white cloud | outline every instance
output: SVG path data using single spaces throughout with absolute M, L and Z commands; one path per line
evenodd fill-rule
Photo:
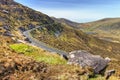
M 84 10 L 86 9 L 82 10 L 83 9 L 79 10 L 79 9 L 74 10 L 76 9 L 72 10 L 74 9 L 69 10 L 65 10 L 64 8 L 64 10 L 56 9 L 45 9 L 47 8 L 43 9 L 44 8 L 38 10 L 50 16 L 53 16 L 59 18 L 65 18 L 78 22 L 83 22 L 91 20 L 92 22 L 92 20 L 96 20 L 99 19 L 104 18 L 105 15 L 100 13 L 101 12 L 96 12 L 92 10 Z

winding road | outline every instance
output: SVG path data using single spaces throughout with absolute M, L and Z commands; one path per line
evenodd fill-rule
M 29 39 L 32 45 L 39 47 L 50 52 L 56 53 L 64 57 L 65 58 L 66 57 L 67 59 L 68 53 L 67 52 L 60 50 L 56 48 L 54 48 L 36 39 L 31 36 L 30 32 L 38 28 L 43 27 L 41 26 L 37 26 L 37 27 L 23 32 L 23 35 Z

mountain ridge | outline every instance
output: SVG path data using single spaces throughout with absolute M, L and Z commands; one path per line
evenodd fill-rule
M 33 28 L 39 25 L 46 24 L 48 24 L 48 26 L 46 26 L 42 29 L 41 30 L 39 29 L 38 31 L 36 30 L 39 34 L 38 34 L 41 38 L 42 40 L 47 42 L 47 38 L 51 39 L 49 40 L 55 39 L 59 45 L 57 46 L 61 48 L 63 47 L 64 49 L 63 43 L 68 44 L 69 49 L 68 50 L 66 46 L 67 51 L 75 50 L 79 49 L 83 49 L 90 50 L 90 46 L 92 48 L 93 46 L 99 50 L 101 51 L 103 51 L 99 49 L 100 47 L 104 50 L 103 46 L 101 46 L 99 45 L 104 43 L 104 39 L 103 41 L 88 35 L 77 29 L 71 28 L 70 26 L 61 24 L 62 23 L 56 23 L 53 19 L 46 15 L 41 13 L 42 12 L 34 11 L 34 10 L 24 6 L 15 2 L 14 1 L 13 4 L 8 5 L 1 5 L 1 10 L 0 15 L 1 13 L 1 19 L 2 19 L 6 20 L 1 24 L 1 28 L 3 28 L 4 29 L 2 33 L 3 34 L 9 33 L 13 34 L 17 34 L 16 38 L 21 39 L 25 38 L 19 34 L 21 34 L 21 32 L 19 32 L 19 30 L 20 27 L 26 30 Z M 57 34 L 59 33 L 61 34 L 57 37 L 54 35 Z M 112 43 L 110 43 L 111 47 L 112 45 L 112 44 L 116 45 L 116 44 Z M 95 42 L 99 41 L 99 44 Z M 75 47 L 70 47 L 73 45 Z M 79 44 L 79 48 L 78 46 L 77 44 Z M 71 40 L 67 39 L 70 38 Z M 14 0 L 9 0 L 12 1 Z M 35 33 L 37 34 L 36 31 Z M 5 1 L 7 0 L 3 0 Z M 15 5 L 14 3 L 16 3 Z M 11 7 L 12 5 L 12 9 Z M 1 20 L 0 22 L 2 22 Z M 54 42 L 54 40 L 52 41 Z M 109 42 L 107 43 L 109 44 Z M 52 44 L 54 45 L 56 44 Z M 93 50 L 92 52 L 94 52 Z M 50 25 L 51 24 L 53 25 Z M 68 35 L 69 34 L 71 35 Z M 46 40 L 43 40 L 44 39 Z M 72 50 L 69 50 L 70 49 Z
M 40 12 L 34 10 L 23 5 L 13 1 L 14 0 L 9 0 L 14 2 L 7 2 L 8 0 L 3 0 L 3 2 L 0 0 L 0 11 L 0 62 L 0 79 L 2 74 L 2 77 L 2 78 L 15 80 L 18 79 L 18 80 L 22 78 L 22 80 L 31 79 L 36 79 L 41 80 L 39 79 L 47 80 L 45 79 L 55 80 L 59 78 L 60 80 L 69 79 L 75 80 L 81 79 L 82 76 L 85 77 L 84 73 L 90 73 L 90 75 L 93 75 L 91 68 L 83 69 L 82 69 L 78 66 L 71 65 L 67 65 L 65 60 L 59 56 L 55 54 L 51 54 L 48 51 L 39 49 L 29 45 L 20 43 L 19 40 L 23 40 L 24 42 L 27 38 L 23 35 L 23 32 L 34 28 L 38 26 L 46 24 L 47 25 L 42 28 L 38 28 L 31 32 L 31 36 L 49 45 L 56 48 L 68 51 L 79 50 L 85 50 L 91 52 L 91 53 L 96 55 L 100 55 L 103 57 L 110 57 L 112 60 L 108 68 L 108 69 L 112 69 L 114 67 L 117 72 L 116 73 L 114 77 L 118 78 L 120 74 L 119 73 L 120 69 L 119 67 L 120 49 L 119 51 L 120 44 L 110 42 L 102 40 L 87 34 L 78 29 L 74 29 L 74 28 L 68 25 L 60 23 L 55 22 L 51 17 Z M 3 75 L 4 71 L 8 72 Z M 18 57 L 18 62 L 16 60 L 17 56 Z M 54 64 L 47 64 L 49 63 L 56 63 Z M 60 63 L 64 64 L 62 65 L 58 64 Z M 16 75 L 18 76 L 20 77 L 16 77 Z M 20 57 L 18 56 L 22 56 L 23 57 Z M 2 73 L 1 72 L 2 69 Z
M 84 24 L 88 26 L 83 27 L 85 26 L 83 24 L 82 30 L 86 32 L 92 32 L 97 33 L 93 35 L 96 36 L 100 38 L 109 39 L 111 39 L 111 41 L 116 42 L 120 42 L 120 18 L 106 18 L 108 19 L 104 19 L 97 21 Z
M 78 23 L 72 22 L 68 20 L 67 21 L 63 21 L 59 19 L 57 19 L 54 21 L 62 22 L 70 26 L 74 26 L 72 27 L 75 28 L 79 29 L 88 34 L 91 33 L 92 35 L 101 39 L 101 38 L 105 40 L 110 39 L 110 41 L 115 42 L 120 42 L 120 37 L 119 39 L 120 35 L 120 32 L 119 34 L 120 30 L 120 26 L 119 28 L 120 24 L 119 26 L 120 22 L 120 18 L 106 18 L 102 19 L 95 21 L 83 23 Z M 64 20 L 66 20 L 65 18 Z

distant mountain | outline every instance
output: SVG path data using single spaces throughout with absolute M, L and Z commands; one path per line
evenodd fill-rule
M 96 21 L 85 23 L 78 23 L 74 22 L 61 18 L 62 19 L 52 18 L 57 22 L 61 22 L 74 28 L 76 28 L 82 30 L 82 31 L 87 33 L 88 34 L 92 34 L 92 35 L 100 38 L 106 40 L 114 42 L 120 42 L 120 18 L 107 18 Z
M 1 34 L 10 36 L 14 36 L 17 38 L 25 38 L 21 35 L 20 30 L 24 31 L 35 27 L 41 25 L 47 25 L 42 28 L 31 32 L 33 36 L 39 40 L 40 40 L 56 48 L 64 50 L 70 52 L 68 51 L 78 50 L 80 49 L 89 51 L 95 54 L 101 54 L 102 52 L 106 53 L 105 56 L 108 53 L 115 54 L 114 50 L 118 50 L 118 48 L 119 44 L 116 44 L 112 43 L 102 40 L 100 40 L 92 36 L 90 36 L 82 32 L 81 30 L 77 29 L 71 28 L 70 24 L 69 26 L 68 24 L 75 23 L 64 19 L 61 19 L 62 23 L 65 22 L 63 23 L 67 22 L 67 24 L 62 24 L 59 21 L 59 23 L 54 19 L 40 12 L 36 11 L 32 9 L 22 5 L 18 3 L 13 1 L 14 0 L 3 0 L 1 1 L 0 2 L 0 27 L 3 28 Z M 111 52 L 108 51 L 110 50 L 104 50 L 104 47 L 108 47 L 106 46 L 111 46 Z M 78 25 L 78 23 L 73 24 L 76 25 Z M 87 23 L 87 25 L 90 24 L 92 23 Z M 109 45 L 106 45 L 107 43 Z M 117 45 L 116 46 L 116 47 L 113 46 Z M 106 44 L 104 44 L 105 42 Z M 97 52 L 96 50 L 97 48 Z
M 51 31 L 53 31 L 61 29 L 63 27 L 59 24 L 54 22 L 50 17 L 40 12 L 34 11 L 36 10 L 31 9 L 11 0 L 0 0 L 0 80 L 54 80 L 58 79 L 58 76 L 62 76 L 66 74 L 71 74 L 66 77 L 68 77 L 67 79 L 74 79 L 70 76 L 78 75 L 78 73 L 73 73 L 75 72 L 74 68 L 76 68 L 76 70 L 80 70 L 81 73 L 83 71 L 79 68 L 81 67 L 69 66 L 67 68 L 66 64 L 65 63 L 66 61 L 62 58 L 56 54 L 52 54 L 52 53 L 47 51 L 40 48 L 37 48 L 27 44 L 30 44 L 28 43 L 21 44 L 18 40 L 24 40 L 25 37 L 23 36 L 22 32 L 30 29 L 40 25 L 47 24 L 54 24 L 55 26 L 46 27 L 46 29 L 48 29 Z M 56 61 L 60 61 L 60 63 L 64 63 L 65 65 L 61 65 Z M 59 25 L 60 25 L 60 28 L 56 27 Z M 55 63 L 53 64 L 48 64 L 50 63 Z M 63 77 L 59 78 L 61 80 L 62 78 Z M 77 78 L 73 78 L 76 79 L 79 77 L 75 77 Z
M 94 35 L 100 38 L 112 40 L 115 42 L 119 42 L 120 40 L 120 18 L 108 18 L 104 19 L 92 22 L 86 23 L 82 25 L 80 26 L 82 26 L 82 30 L 85 32 L 91 32 L 96 33 Z
M 68 67 L 63 65 L 48 67 L 46 69 L 47 64 L 42 66 L 40 63 L 33 60 L 32 61 L 25 58 L 23 61 L 23 63 L 25 59 L 25 65 L 20 63 L 19 62 L 19 61 L 14 60 L 14 54 L 17 54 L 15 57 L 17 58 L 19 52 L 23 57 L 24 51 L 27 56 L 30 56 L 35 59 L 42 60 L 39 56 L 38 54 L 40 54 L 44 52 L 48 53 L 44 50 L 41 52 L 38 50 L 32 48 L 27 46 L 27 47 L 23 45 L 23 47 L 19 46 L 13 46 L 14 50 L 10 49 L 10 44 L 14 43 L 18 44 L 20 43 L 16 41 L 19 40 L 24 40 L 25 38 L 23 34 L 22 34 L 24 31 L 32 29 L 36 27 L 41 26 L 41 27 L 30 32 L 32 33 L 29 35 L 36 39 L 45 43 L 49 46 L 52 47 L 69 52 L 75 50 L 85 50 L 92 53 L 93 54 L 100 55 L 103 57 L 109 57 L 115 60 L 116 61 L 110 63 L 115 65 L 110 66 L 110 70 L 114 66 L 119 72 L 118 62 L 119 64 L 120 52 L 120 45 L 119 43 L 115 43 L 104 40 L 98 39 L 98 38 L 91 35 L 89 35 L 83 32 L 84 31 L 88 28 L 92 28 L 92 26 L 98 24 L 99 20 L 98 22 L 81 24 L 72 22 L 65 19 L 56 20 L 55 18 L 52 18 L 40 12 L 34 10 L 16 2 L 13 0 L 0 0 L 0 59 L 6 57 L 5 60 L 1 60 L 0 61 L 4 61 L 0 63 L 0 76 L 7 77 L 7 80 L 9 79 L 9 72 L 11 72 L 12 80 L 17 80 L 13 77 L 20 74 L 20 79 L 26 79 L 24 80 L 31 78 L 33 79 L 34 77 L 38 76 L 38 80 L 43 79 L 41 80 L 48 79 L 48 75 L 49 77 L 51 74 L 53 78 L 59 76 L 63 78 L 67 74 L 69 75 L 68 80 L 70 79 L 72 74 L 70 73 L 75 73 L 77 77 L 78 78 L 74 78 L 74 75 L 72 79 L 73 80 L 73 78 L 77 80 L 81 73 L 80 73 L 79 69 L 75 70 L 78 69 L 74 67 L 73 66 L 69 68 Z M 40 57 L 42 57 L 48 62 L 53 59 L 54 58 L 52 58 L 48 60 L 45 56 L 49 57 L 49 55 L 47 54 L 42 54 Z M 47 69 L 51 72 L 48 72 L 44 77 L 43 73 L 46 73 Z M 106 23 L 107 21 L 105 19 L 105 23 L 103 19 L 100 24 Z M 115 30 L 119 30 L 117 28 L 120 26 L 116 26 Z M 64 74 L 62 73 L 66 71 L 70 72 Z M 44 72 L 38 75 L 39 71 Z M 115 20 L 114 23 L 117 23 L 118 20 Z M 112 23 L 112 20 L 111 20 L 107 22 Z M 12 61 L 12 64 L 8 65 L 7 63 L 11 63 Z M 8 71 L 8 72 L 4 74 L 4 71 Z M 75 69 L 71 71 L 68 71 L 72 69 L 70 68 Z M 21 57 L 17 59 L 23 59 L 22 57 Z M 9 55 L 8 52 L 12 56 L 7 56 Z M 2 70 L 2 75 L 1 73 L 1 69 L 4 69 Z M 55 79 L 50 78 L 49 79 L 53 80 Z M 79 30 L 82 28 L 83 31 Z M 5 66 L 3 66 L 4 64 L 2 63 L 5 63 Z M 65 70 L 61 72 L 60 73 L 61 70 Z M 80 29 L 77 27 L 80 26 Z M 7 59 L 9 60 L 7 62 L 6 59 Z M 16 73 L 17 74 L 12 74 L 12 73 Z M 114 29 L 108 28 L 112 30 Z M 25 49 L 21 48 L 25 47 Z M 27 78 L 25 77 L 23 76 L 27 76 Z M 56 60 L 58 60 L 59 59 L 54 59 Z M 26 62 L 31 61 L 28 63 Z M 29 65 L 30 67 L 26 66 Z M 119 75 L 118 73 L 115 74 Z M 31 75 L 35 74 L 34 75 L 34 76 Z M 4 68 L 7 67 L 6 69 Z
M 51 17 L 53 20 L 59 23 L 67 24 L 68 25 L 75 28 L 79 28 L 80 23 L 74 22 L 64 18 L 59 18 Z
M 120 18 L 104 18 L 106 19 L 102 19 L 97 21 L 86 23 L 84 23 L 83 28 L 84 28 L 84 25 L 87 25 L 85 28 L 91 28 L 91 31 L 97 29 L 103 30 L 107 31 L 120 29 L 120 24 L 119 24 L 120 22 Z

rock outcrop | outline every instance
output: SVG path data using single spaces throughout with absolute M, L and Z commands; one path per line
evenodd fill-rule
M 111 75 L 115 73 L 116 72 L 113 68 L 113 70 L 110 70 L 106 71 L 105 77 L 106 79 L 107 80 L 109 79 Z
M 88 66 L 92 68 L 93 68 L 94 72 L 95 73 L 99 73 L 104 69 L 105 69 L 109 61 L 107 58 L 107 60 L 102 58 L 101 56 L 97 55 L 93 55 L 88 52 L 83 50 L 78 50 L 80 51 L 74 51 L 69 53 L 69 59 L 68 57 L 69 61 L 68 59 L 68 64 L 72 64 L 79 65 L 82 67 L 84 67 Z
M 6 5 L 11 4 L 15 1 L 13 0 L 1 0 L 0 3 L 1 4 L 5 5 L 8 4 Z

